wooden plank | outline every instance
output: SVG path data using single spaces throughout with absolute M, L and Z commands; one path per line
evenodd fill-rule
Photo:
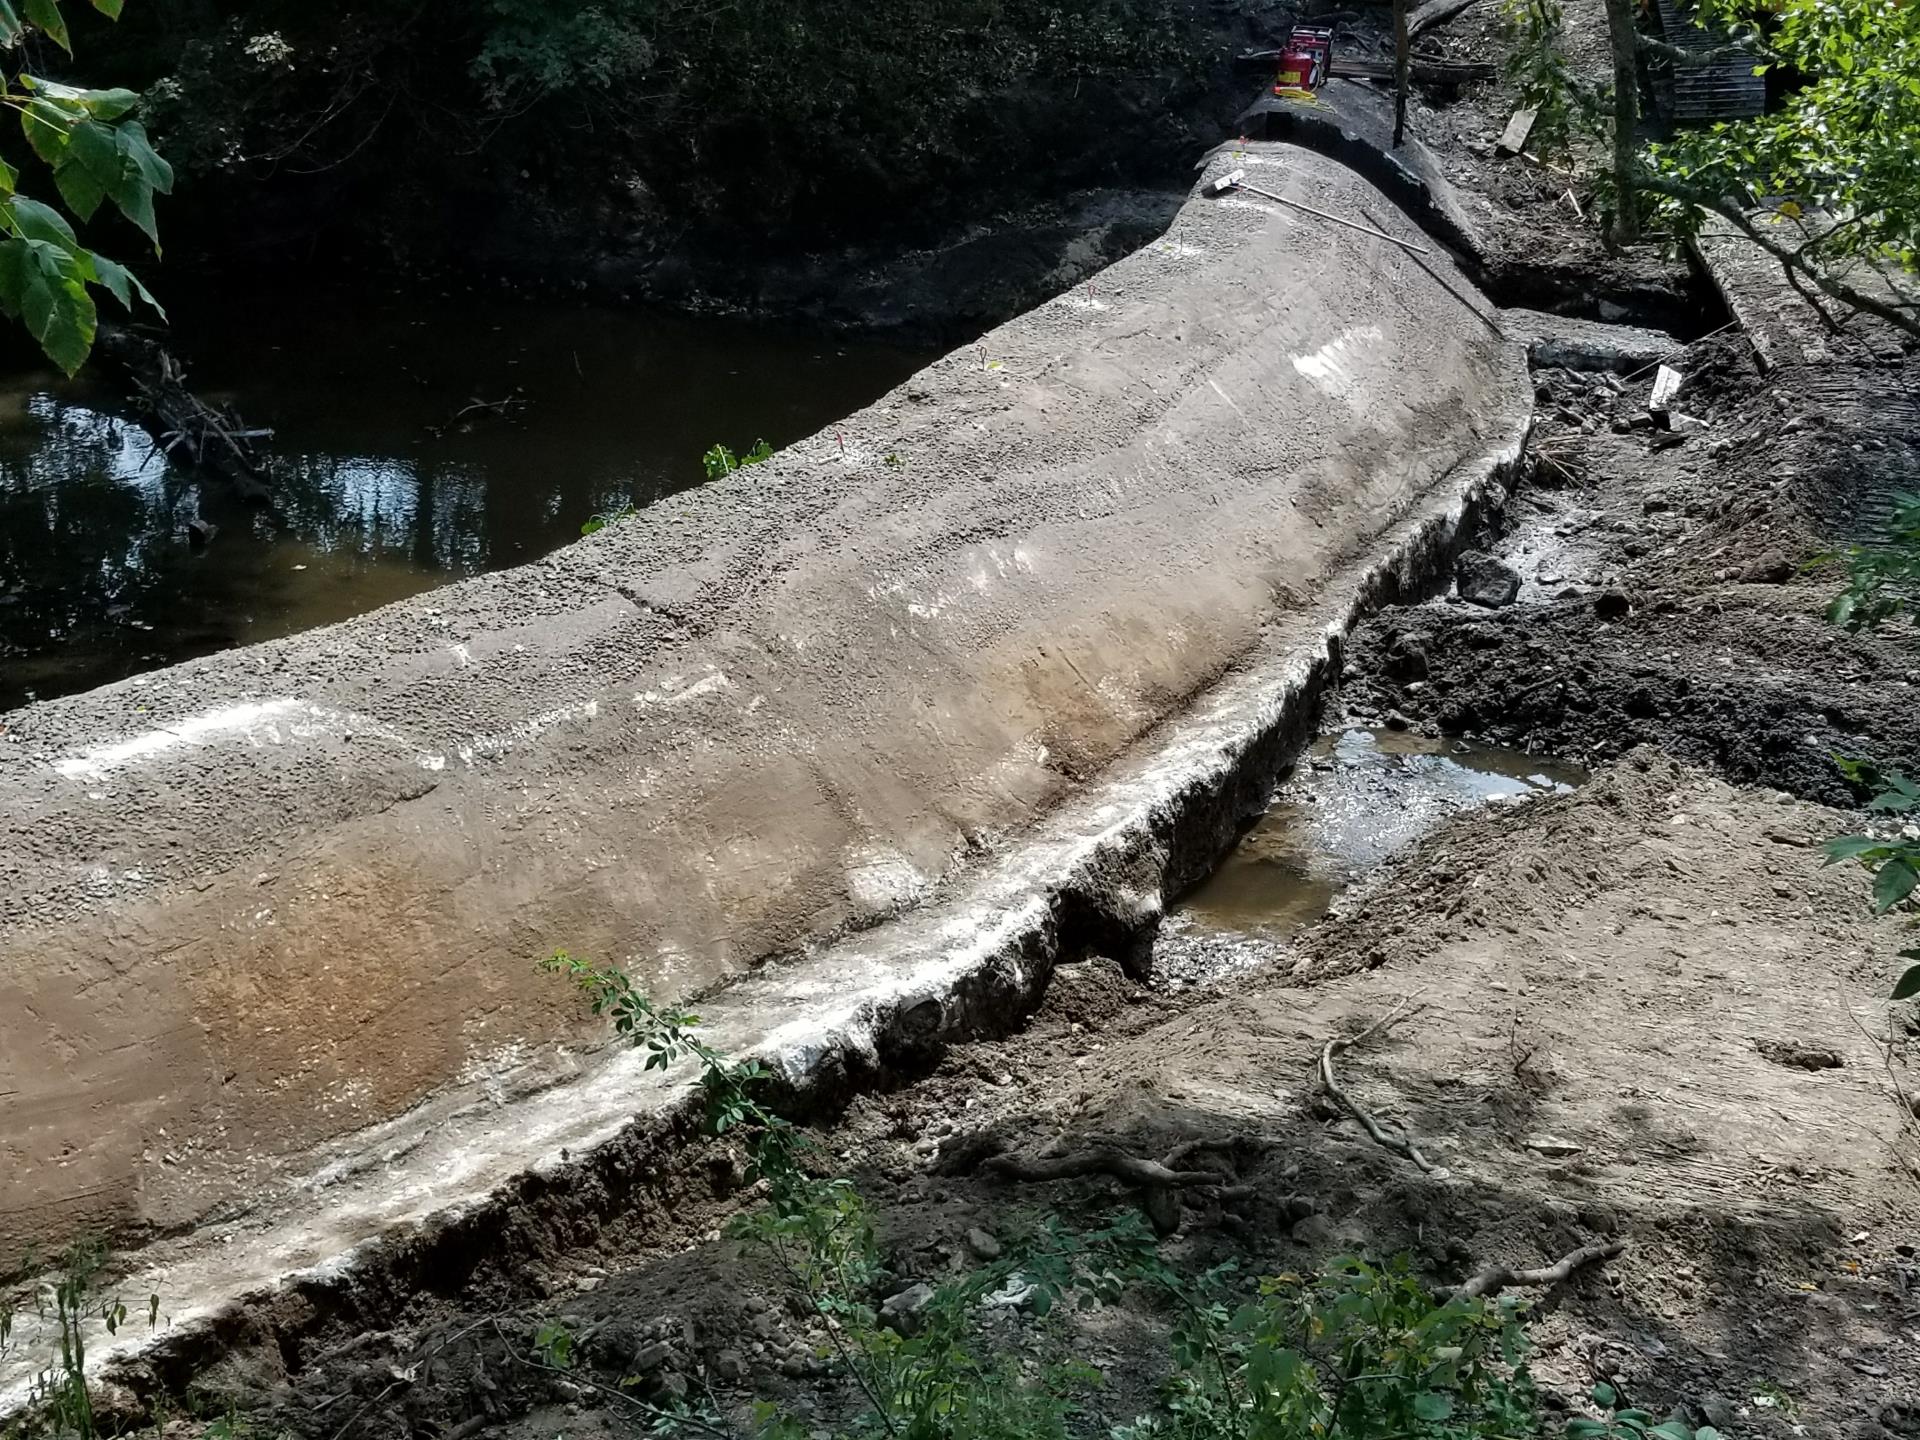
M 1511 116 L 1496 146 L 1497 153 L 1509 155 L 1519 154 L 1524 151 L 1532 129 L 1538 117 L 1538 108 L 1529 107 L 1516 110 Z

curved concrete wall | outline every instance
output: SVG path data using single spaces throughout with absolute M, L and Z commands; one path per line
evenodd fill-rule
M 0 1096 L 0 1262 L 23 1243 L 83 1227 L 177 1227 L 234 1210 L 314 1158 L 316 1144 L 392 1118 L 448 1082 L 493 1076 L 503 1091 L 540 1083 L 558 1046 L 585 1034 L 571 993 L 532 968 L 553 947 L 610 958 L 681 995 L 914 905 L 978 850 L 997 849 L 1232 666 L 1452 472 L 1506 443 L 1531 398 L 1522 353 L 1468 307 L 1483 303 L 1448 266 L 1261 200 L 1191 200 L 1163 240 L 918 376 L 843 426 L 521 569 L 457 584 L 340 625 L 14 713 L 0 742 Z M 1335 211 L 1402 221 L 1365 182 L 1332 162 L 1280 145 L 1235 157 L 1264 185 Z

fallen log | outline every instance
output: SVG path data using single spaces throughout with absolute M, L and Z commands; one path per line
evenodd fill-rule
M 272 432 L 248 427 L 230 412 L 203 401 L 186 386 L 184 367 L 160 341 L 134 331 L 117 327 L 102 327 L 97 342 L 100 352 L 117 365 L 127 381 L 127 398 L 171 460 L 217 479 L 245 502 L 272 507 L 272 496 L 258 466 L 252 441 Z

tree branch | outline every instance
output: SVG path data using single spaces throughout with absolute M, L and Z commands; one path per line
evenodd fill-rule
M 1619 1255 L 1627 1248 L 1627 1241 L 1623 1239 L 1589 1245 L 1573 1251 L 1550 1266 L 1518 1270 L 1502 1265 L 1491 1266 L 1475 1275 L 1453 1292 L 1452 1299 L 1459 1300 L 1493 1296 L 1510 1287 L 1521 1286 L 1528 1287 L 1549 1286 L 1563 1282 L 1579 1269 Z
M 1761 232 L 1745 208 L 1729 198 L 1714 195 L 1665 176 L 1643 171 L 1634 178 L 1636 187 L 1719 216 L 1790 271 L 1797 271 L 1829 298 L 1884 321 L 1908 335 L 1920 340 L 1920 321 L 1902 312 L 1907 306 L 1885 302 L 1862 291 L 1809 262 L 1802 252 L 1783 246 Z

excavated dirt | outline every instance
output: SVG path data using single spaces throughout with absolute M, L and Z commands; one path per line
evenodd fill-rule
M 1536 484 L 1509 513 L 1513 528 L 1497 552 L 1522 578 L 1518 605 L 1490 610 L 1455 598 L 1386 612 L 1363 626 L 1354 641 L 1346 696 L 1357 714 L 1395 715 L 1418 726 L 1593 762 L 1650 743 L 1735 779 L 1841 805 L 1861 799 L 1834 764 L 1833 755 L 1911 766 L 1920 755 L 1919 658 L 1905 633 L 1851 637 L 1823 617 L 1840 582 L 1838 565 L 1820 561 L 1853 514 L 1920 477 L 1920 435 L 1839 425 L 1807 398 L 1755 374 L 1744 339 L 1704 341 L 1676 362 L 1690 377 L 1675 406 L 1686 419 L 1670 432 L 1646 423 L 1650 375 L 1618 388 L 1609 378 L 1556 372 L 1537 378 L 1542 417 L 1533 441 Z
M 970 1164 L 987 1136 L 1029 1154 L 1067 1151 L 1097 1132 L 1151 1156 L 1188 1137 L 1223 1137 L 1246 1202 L 1189 1204 L 1164 1253 L 1194 1270 L 1230 1257 L 1254 1273 L 1296 1270 L 1339 1251 L 1406 1252 L 1434 1280 L 1455 1281 L 1488 1262 L 1539 1263 L 1602 1236 L 1631 1242 L 1622 1258 L 1542 1297 L 1535 1366 L 1557 1405 L 1573 1405 L 1596 1376 L 1618 1382 L 1641 1403 L 1752 1436 L 1904 1434 L 1914 1419 L 1920 1193 L 1908 1167 L 1917 1153 L 1877 1042 L 1894 925 L 1868 916 L 1856 875 L 1819 867 L 1813 842 L 1848 822 L 1830 810 L 1743 790 L 1642 749 L 1575 792 L 1460 816 L 1387 871 L 1363 912 L 1306 936 L 1306 962 L 1193 1005 L 1137 987 L 1105 960 L 1060 970 L 1042 1010 L 1019 1036 L 955 1049 L 924 1079 L 857 1100 L 822 1139 L 876 1206 L 899 1286 L 956 1272 L 1030 1229 L 1043 1209 L 1087 1225 L 1137 1199 L 1109 1180 L 1011 1187 Z M 706 1394 L 727 1415 L 769 1396 L 836 1432 L 856 1401 L 818 1353 L 826 1334 L 806 1319 L 766 1262 L 716 1238 L 728 1202 L 688 1186 L 682 1203 L 585 1253 L 501 1256 L 497 1292 L 410 1299 L 382 1327 L 315 1338 L 298 1351 L 238 1347 L 201 1398 L 244 1403 L 295 1436 L 638 1434 L 629 1406 L 592 1387 L 639 1376 L 636 1394 Z M 1089 1402 L 1102 1419 L 1123 1420 L 1152 1403 L 1164 1316 L 1134 1303 L 1044 1325 L 1016 1306 L 995 1312 L 987 1333 L 1025 1355 L 1082 1354 L 1109 1377 Z M 1421 1008 L 1340 1062 L 1346 1088 L 1383 1120 L 1408 1127 L 1446 1175 L 1425 1176 L 1325 1109 L 1311 1081 L 1319 1046 L 1417 996 Z M 534 1330 L 555 1318 L 577 1335 L 581 1359 L 570 1377 L 532 1369 Z M 735 1159 L 715 1146 L 689 1155 L 688 1175 L 726 1176 Z

